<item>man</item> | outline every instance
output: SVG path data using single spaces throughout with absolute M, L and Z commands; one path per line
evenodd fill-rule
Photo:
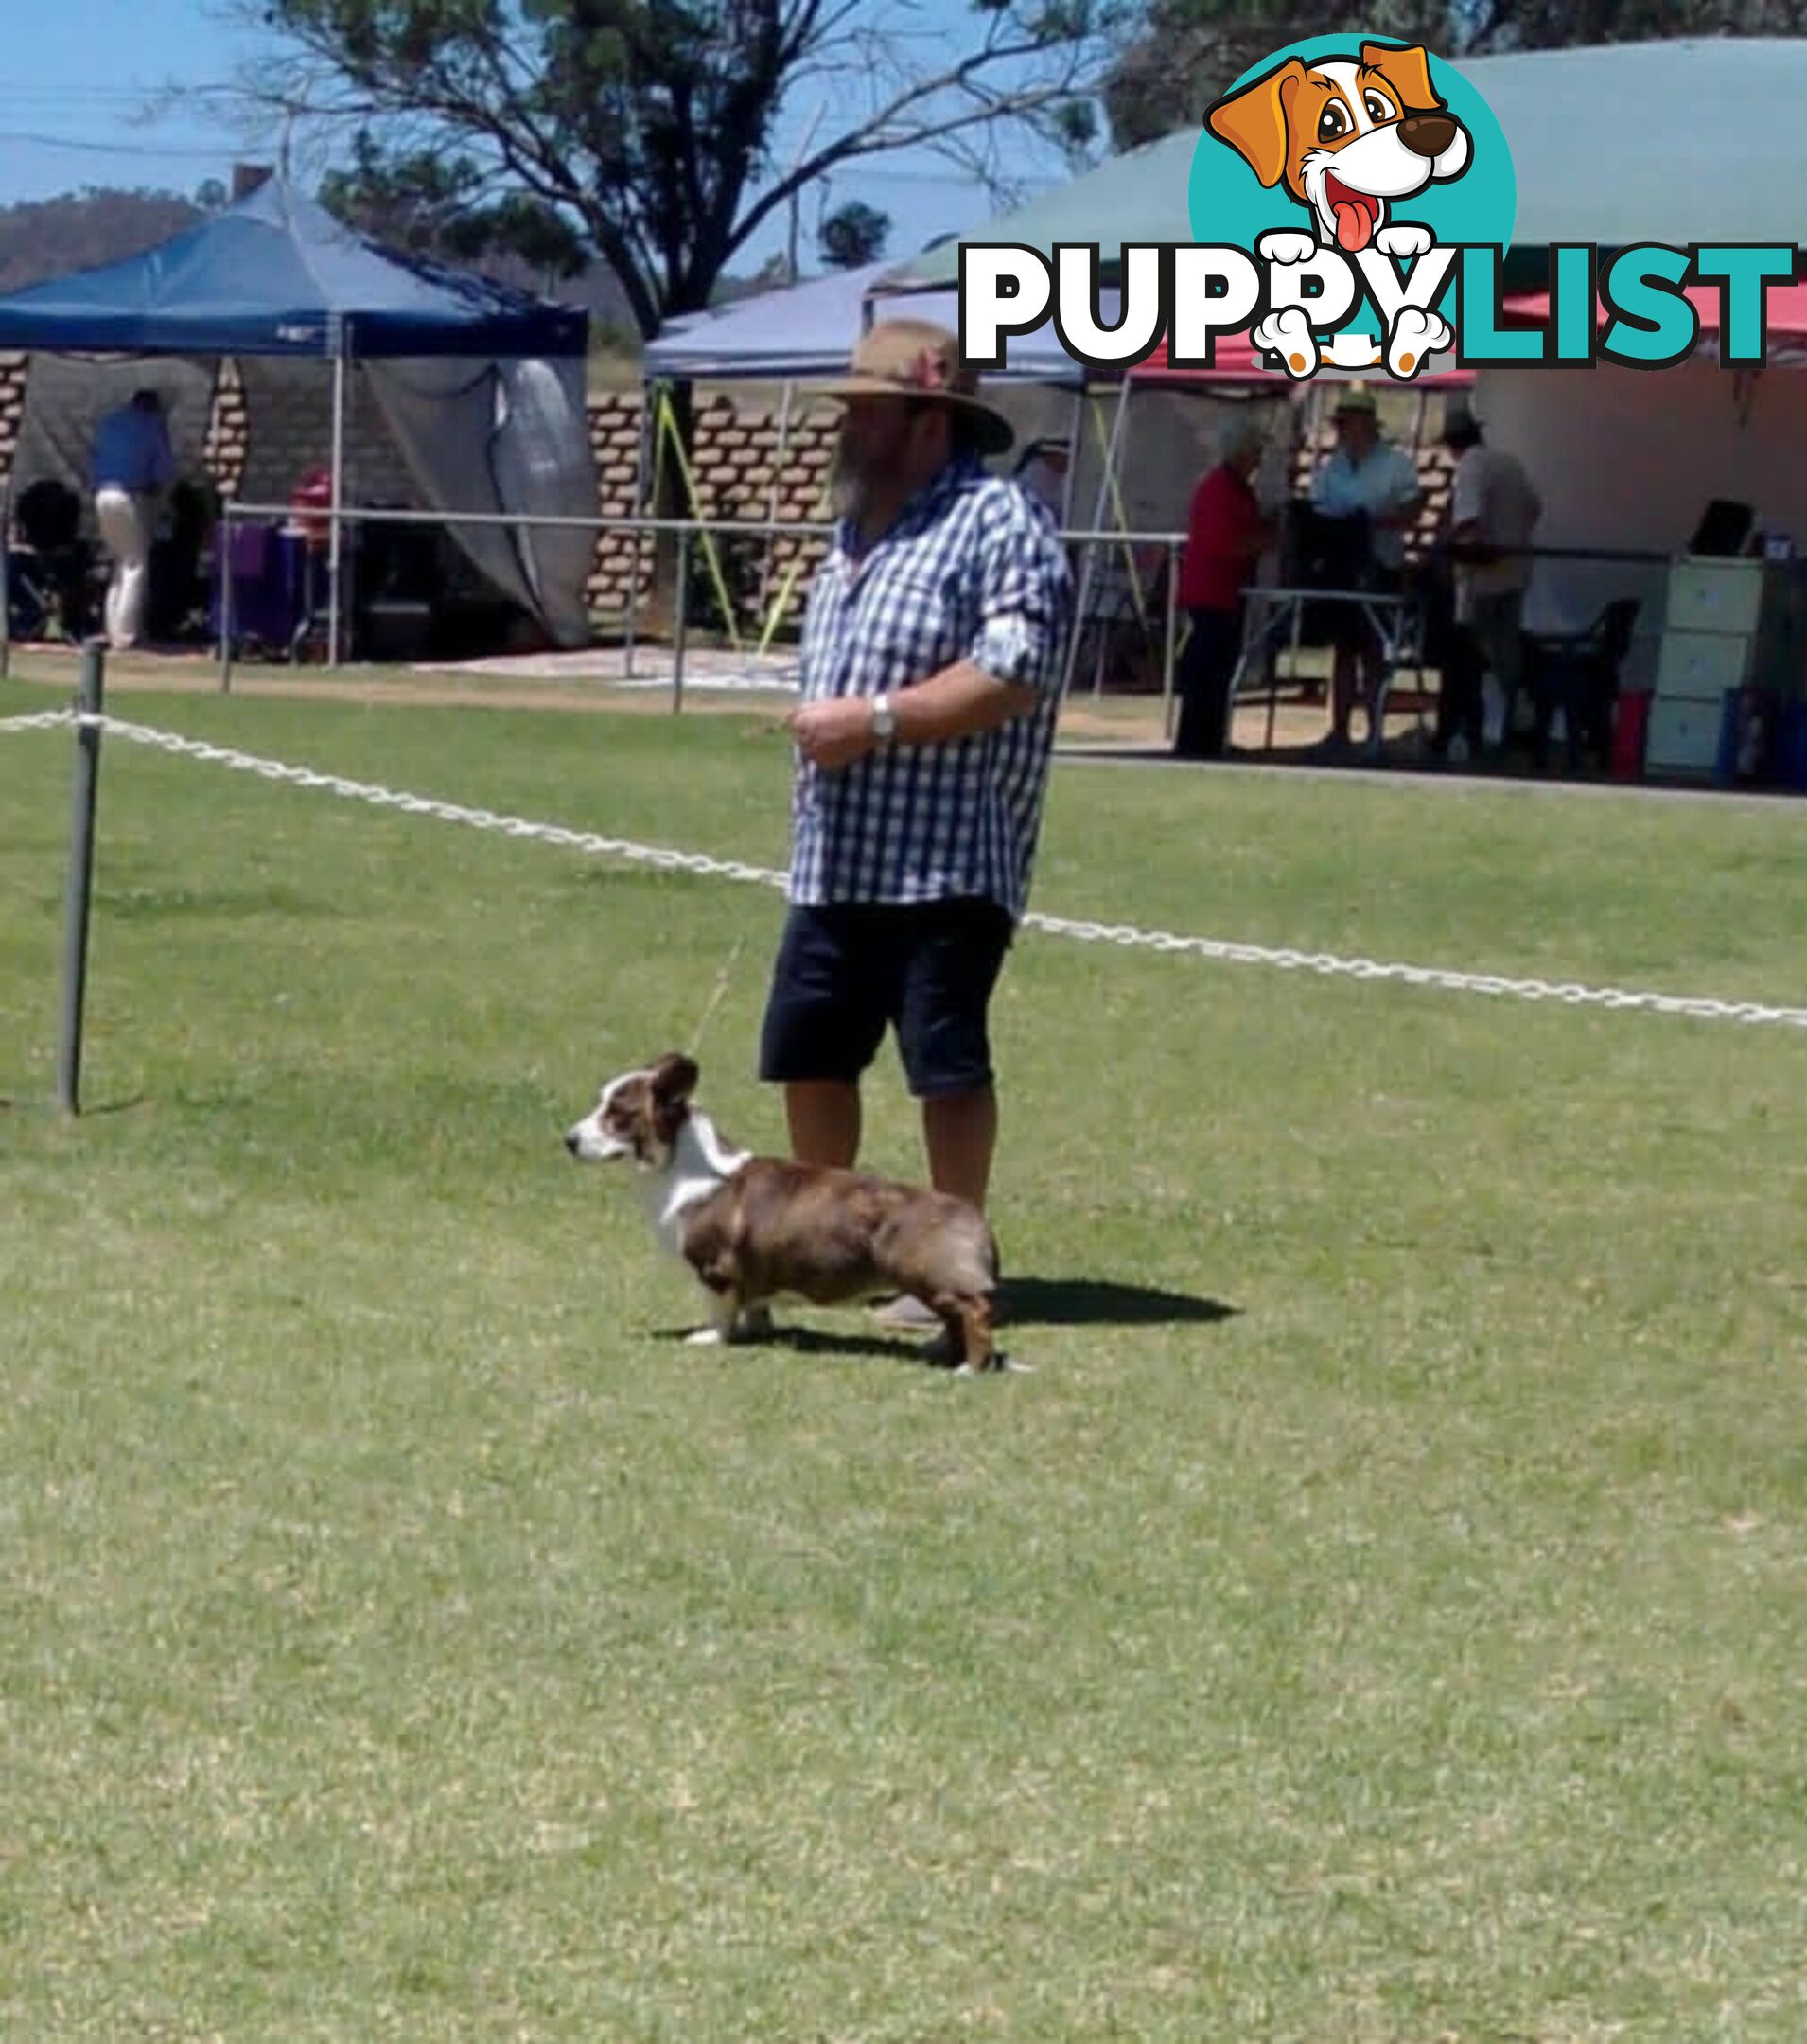
M 1466 406 L 1457 402 L 1447 412 L 1442 442 L 1457 453 L 1448 515 L 1448 551 L 1454 569 L 1454 626 L 1466 640 L 1465 658 L 1458 657 L 1445 673 L 1432 751 L 1454 762 L 1483 749 L 1485 724 L 1481 670 L 1490 673 L 1500 692 L 1500 734 L 1502 740 L 1522 676 L 1522 621 L 1532 565 L 1525 552 L 1541 515 L 1542 502 L 1522 464 L 1509 451 L 1486 446 L 1480 422 Z
M 1412 456 L 1381 436 L 1374 393 L 1362 383 L 1346 385 L 1333 412 L 1339 444 L 1319 469 L 1311 489 L 1311 502 L 1327 518 L 1365 518 L 1375 567 L 1368 585 L 1380 591 L 1398 591 L 1403 582 L 1405 538 L 1422 508 L 1423 493 Z M 1348 617 L 1338 627 L 1332 665 L 1332 731 L 1325 744 L 1333 754 L 1348 751 L 1353 711 L 1359 696 L 1366 718 L 1369 745 L 1377 745 L 1380 650 L 1367 616 L 1350 607 Z
M 826 388 L 845 407 L 836 459 L 837 526 L 808 599 L 802 643 L 802 703 L 787 721 L 797 748 L 788 911 L 762 1036 L 760 1077 L 783 1084 L 793 1153 L 800 1161 L 852 1166 L 861 1145 L 861 1077 L 893 1027 L 911 1092 L 920 1101 L 931 1183 L 984 1207 L 999 1122 L 987 1020 L 991 995 L 1026 901 L 1049 768 L 1073 601 L 1068 562 L 1051 523 L 1015 481 L 987 475 L 980 458 L 1011 446 L 1009 422 L 978 396 L 953 333 L 924 321 L 879 322 L 855 347 L 848 379 Z M 886 1308 L 890 1325 L 936 1325 L 912 1299 Z
M 152 537 L 152 506 L 155 497 L 174 480 L 175 465 L 159 393 L 141 387 L 128 403 L 106 414 L 97 425 L 91 447 L 88 476 L 101 538 L 114 562 L 104 607 L 107 637 L 114 650 L 126 650 L 137 642 L 144 616 L 148 565 Z
M 1230 686 L 1240 655 L 1244 624 L 1244 588 L 1261 553 L 1274 540 L 1273 524 L 1263 516 L 1252 482 L 1264 454 L 1265 436 L 1259 417 L 1238 408 L 1221 432 L 1219 462 L 1200 480 L 1190 501 L 1186 541 L 1180 559 L 1176 603 L 1188 613 L 1189 630 L 1178 678 L 1181 709 L 1172 748 L 1175 758 L 1220 757 L 1225 745 Z

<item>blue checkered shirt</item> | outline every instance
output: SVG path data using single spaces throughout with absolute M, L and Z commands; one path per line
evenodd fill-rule
M 988 731 L 943 743 L 883 746 L 848 766 L 823 770 L 799 755 L 794 787 L 790 899 L 797 903 L 917 902 L 956 896 L 987 896 L 1019 918 L 1026 905 L 1061 689 L 1072 602 L 1071 572 L 1052 520 L 1016 483 L 989 475 L 974 456 L 957 457 L 907 505 L 892 528 L 859 561 L 851 520 L 842 520 L 812 586 L 802 636 L 802 700 L 900 691 L 962 661 L 1040 695 L 1034 708 Z

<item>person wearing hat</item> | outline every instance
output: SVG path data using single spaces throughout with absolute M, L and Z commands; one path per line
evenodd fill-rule
M 1446 550 L 1453 571 L 1454 625 L 1468 643 L 1444 672 L 1432 751 L 1438 759 L 1456 757 L 1456 747 L 1478 753 L 1483 749 L 1487 725 L 1481 675 L 1490 674 L 1500 695 L 1497 724 L 1502 740 L 1522 678 L 1522 623 L 1532 564 L 1525 551 L 1542 513 L 1541 500 L 1522 463 L 1510 451 L 1487 446 L 1480 421 L 1465 403 L 1456 402 L 1447 410 L 1441 439 L 1458 456 L 1452 475 Z
M 1267 435 L 1256 413 L 1237 407 L 1219 435 L 1219 461 L 1200 479 L 1189 502 L 1186 540 L 1179 563 L 1176 604 L 1187 613 L 1189 628 L 1177 679 L 1181 705 L 1172 749 L 1177 758 L 1221 757 L 1225 745 L 1230 689 L 1240 655 L 1244 630 L 1244 590 L 1259 556 L 1275 539 L 1275 526 L 1263 514 L 1252 482 L 1261 463 Z
M 921 1117 L 931 1183 L 984 1208 L 999 1119 L 987 1016 L 992 990 L 1026 905 L 1044 801 L 1073 608 L 1069 563 L 1051 520 L 1015 480 L 988 473 L 982 457 L 1008 451 L 1015 436 L 1008 419 L 980 396 L 951 331 L 915 318 L 876 323 L 854 348 L 849 375 L 825 388 L 843 407 L 834 467 L 836 526 L 809 592 L 801 643 L 801 702 L 786 721 L 796 748 L 787 909 L 762 1030 L 759 1076 L 783 1086 L 793 1154 L 801 1161 L 851 1167 L 861 1145 L 861 1081 L 890 1027 Z M 894 1325 L 937 1325 L 910 1299 L 886 1309 Z
M 1382 436 L 1374 392 L 1361 382 L 1344 387 L 1333 411 L 1338 444 L 1315 476 L 1309 499 L 1321 515 L 1363 520 L 1373 564 L 1364 585 L 1378 591 L 1396 591 L 1402 587 L 1406 536 L 1421 511 L 1424 496 L 1413 457 Z M 1359 698 L 1363 709 L 1371 746 L 1379 740 L 1377 714 L 1382 652 L 1367 616 L 1351 608 L 1337 631 L 1332 668 L 1332 731 L 1325 743 L 1332 751 L 1345 751 L 1350 744 L 1352 714 Z

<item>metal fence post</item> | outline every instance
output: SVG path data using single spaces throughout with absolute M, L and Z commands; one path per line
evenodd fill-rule
M 677 537 L 675 609 L 674 632 L 673 709 L 675 714 L 681 711 L 684 682 L 689 604 L 690 525 L 680 527 Z
M 230 693 L 235 621 L 233 611 L 232 504 L 229 500 L 222 503 L 216 530 L 217 574 L 219 592 L 219 685 L 222 693 Z
M 102 713 L 104 640 L 92 637 L 84 643 L 77 706 L 77 748 L 73 789 L 70 852 L 66 885 L 62 981 L 57 1063 L 58 1105 L 69 1114 L 78 1114 L 98 768 L 101 732 L 97 720 Z

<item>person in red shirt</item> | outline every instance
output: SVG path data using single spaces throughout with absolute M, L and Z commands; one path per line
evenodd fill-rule
M 1186 541 L 1181 555 L 1176 601 L 1188 614 L 1190 626 L 1177 678 L 1181 708 L 1172 750 L 1176 758 L 1220 757 L 1225 748 L 1229 690 L 1241 647 L 1244 626 L 1244 589 L 1258 558 L 1274 538 L 1274 526 L 1262 513 L 1251 481 L 1262 459 L 1265 436 L 1260 419 L 1251 412 L 1237 411 L 1221 434 L 1219 462 L 1197 483 L 1190 502 Z

